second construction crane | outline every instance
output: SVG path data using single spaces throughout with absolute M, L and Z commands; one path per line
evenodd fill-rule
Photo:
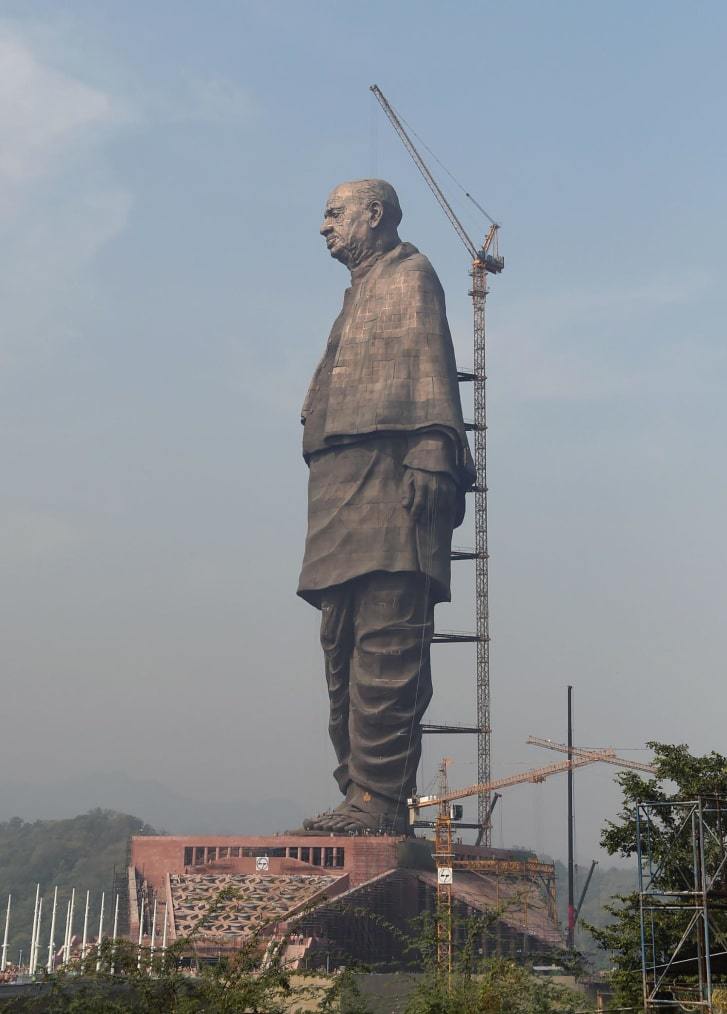
M 460 381 L 472 381 L 474 390 L 474 420 L 467 428 L 474 431 L 474 460 L 477 478 L 473 489 L 475 518 L 474 523 L 475 543 L 473 552 L 458 551 L 452 554 L 453 559 L 475 559 L 476 632 L 474 636 L 457 634 L 435 634 L 434 641 L 445 642 L 475 641 L 476 645 L 476 696 L 477 780 L 483 787 L 491 783 L 491 737 L 489 583 L 488 521 L 487 500 L 487 431 L 485 310 L 488 274 L 498 274 L 504 269 L 504 258 L 499 255 L 498 244 L 499 225 L 468 195 L 491 223 L 481 248 L 474 244 L 405 129 L 399 117 L 376 84 L 370 88 L 466 248 L 471 259 L 471 288 L 469 292 L 473 304 L 474 326 L 474 360 L 472 373 L 460 373 Z M 478 793 L 478 831 L 477 844 L 491 845 L 491 827 L 492 797 L 489 788 Z M 431 731 L 448 731 L 446 726 L 438 726 Z M 453 732 L 466 731 L 461 727 L 451 727 Z
M 453 829 L 462 809 L 454 803 L 468 797 L 528 782 L 542 784 L 549 776 L 598 762 L 610 763 L 620 768 L 655 773 L 655 766 L 619 757 L 613 748 L 586 749 L 557 743 L 549 739 L 529 737 L 528 743 L 567 753 L 569 759 L 490 781 L 487 785 L 477 784 L 457 789 L 449 789 L 447 774 L 448 757 L 444 759 L 440 768 L 440 781 L 437 794 L 430 796 L 414 796 L 408 800 L 410 822 L 412 827 L 418 826 L 421 809 L 436 806 L 439 811 L 434 823 L 435 831 L 434 857 L 437 868 L 437 956 L 439 967 L 451 973 L 453 952 L 452 887 L 455 870 L 486 872 L 508 872 L 523 875 L 540 874 L 547 870 L 547 865 L 535 860 L 502 859 L 498 857 L 456 858 L 453 844 Z M 585 896 L 585 888 L 580 900 Z

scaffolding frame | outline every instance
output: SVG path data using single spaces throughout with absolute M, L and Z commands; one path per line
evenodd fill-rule
M 639 801 L 635 813 L 643 995 L 645 1012 L 684 1010 L 713 1012 L 715 979 L 713 965 L 714 958 L 727 956 L 727 933 L 714 920 L 718 912 L 727 912 L 727 796 L 699 796 L 688 801 Z

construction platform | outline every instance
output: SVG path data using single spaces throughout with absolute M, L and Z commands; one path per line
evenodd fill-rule
M 387 969 L 411 967 L 412 957 L 407 948 L 416 918 L 436 909 L 437 877 L 431 840 L 399 836 L 306 835 L 288 833 L 264 836 L 132 836 L 128 877 L 129 927 L 131 940 L 137 940 L 142 917 L 146 942 L 150 943 L 156 903 L 156 946 L 166 919 L 168 942 L 193 935 L 196 955 L 213 957 L 239 949 L 253 934 L 269 944 L 280 940 L 291 968 L 335 967 L 352 961 Z M 523 960 L 551 954 L 565 946 L 555 910 L 555 872 L 552 865 L 540 863 L 534 854 L 455 844 L 455 861 L 476 860 L 478 870 L 455 870 L 452 891 L 455 916 L 463 919 L 476 914 L 500 913 L 480 943 L 483 953 L 497 953 Z

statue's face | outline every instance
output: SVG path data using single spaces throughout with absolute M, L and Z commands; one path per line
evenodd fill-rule
M 332 257 L 340 261 L 350 268 L 355 267 L 371 248 L 373 232 L 380 220 L 383 210 L 377 203 L 365 202 L 353 187 L 344 185 L 333 190 L 327 200 L 320 232 Z

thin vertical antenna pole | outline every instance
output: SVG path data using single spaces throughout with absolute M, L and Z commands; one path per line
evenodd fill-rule
M 167 929 L 168 923 L 167 902 L 165 902 L 164 907 L 164 922 L 163 926 L 162 947 L 162 954 L 166 953 L 167 943 Z
M 48 974 L 52 974 L 54 967 L 54 960 L 55 942 L 54 938 L 56 921 L 58 886 L 55 886 L 54 891 L 53 904 L 50 929 L 48 950 L 47 967 Z
M 88 929 L 88 924 L 90 901 L 90 890 L 87 890 L 84 916 L 81 957 L 84 961 L 87 951 Z
M 28 961 L 28 968 L 30 974 L 32 972 L 33 958 L 35 943 L 38 911 L 39 899 L 39 882 L 37 885 L 35 898 L 33 920 L 32 924 L 31 937 Z
M 491 782 L 491 716 L 490 683 L 489 568 L 488 533 L 487 469 L 486 333 L 485 320 L 485 308 L 487 289 L 487 273 L 483 262 L 478 258 L 473 263 L 471 275 L 474 324 L 474 458 L 477 479 L 474 494 L 475 516 L 475 583 L 477 648 L 476 653 L 477 760 L 477 780 L 481 785 Z M 478 795 L 478 822 L 480 827 L 476 843 L 491 847 L 491 793 L 483 792 Z
M 5 923 L 2 950 L 2 955 L 0 959 L 0 971 L 5 971 L 7 964 L 7 955 L 9 931 L 11 904 L 12 895 L 9 893 L 7 903 Z
M 96 951 L 97 949 L 97 956 L 96 971 L 99 972 L 101 967 L 101 946 L 103 934 L 104 909 L 105 905 L 105 892 L 102 892 L 99 922 L 99 926 Z
M 569 950 L 573 950 L 575 939 L 575 895 L 574 872 L 574 832 L 573 797 L 573 769 L 572 762 L 573 758 L 572 699 L 572 685 L 567 687 L 567 737 L 569 767 L 567 776 L 568 810 L 568 915 L 567 944 Z
M 115 904 L 112 939 L 111 964 L 111 975 L 114 975 L 115 970 L 114 963 L 113 964 L 116 951 L 116 945 L 118 930 L 119 900 L 118 892 L 116 895 Z

